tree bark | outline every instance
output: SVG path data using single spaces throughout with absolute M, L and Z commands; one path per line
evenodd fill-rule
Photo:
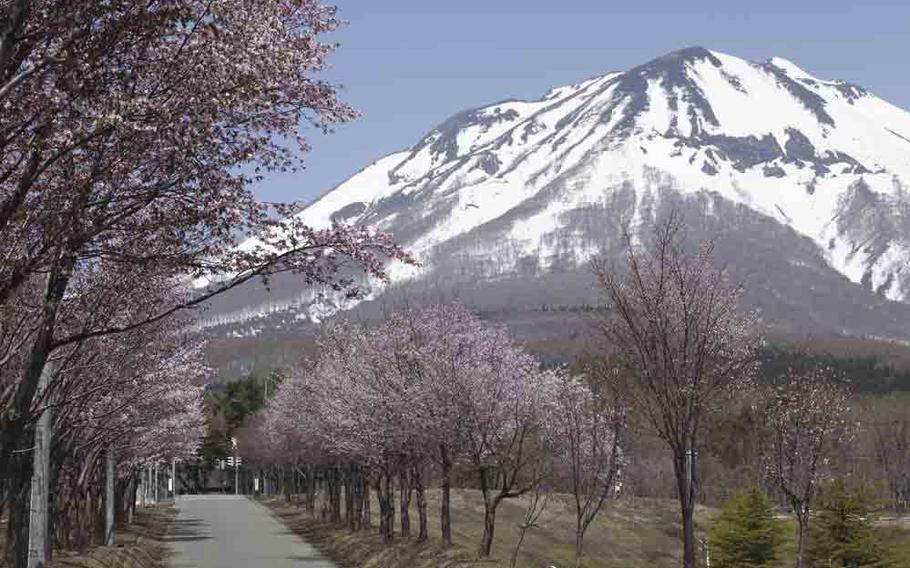
M 115 528 L 115 457 L 113 449 L 108 449 L 105 458 L 105 522 L 104 544 L 107 546 L 114 546 Z
M 369 480 L 364 476 L 362 480 L 363 490 L 363 508 L 362 527 L 369 530 L 372 526 L 371 507 L 371 490 Z
M 353 505 L 351 525 L 351 531 L 358 531 L 362 528 L 363 518 L 364 491 L 363 488 L 363 478 L 362 473 L 359 468 L 352 468 L 352 476 L 351 485 L 353 497 Z
M 694 520 L 694 462 L 687 449 L 681 455 L 674 455 L 674 469 L 677 482 L 677 488 L 681 514 L 683 533 L 683 568 L 695 568 L 695 543 Z
M 480 552 L 480 557 L 489 557 L 491 553 L 495 529 L 495 522 L 496 506 L 494 505 L 491 507 L 485 507 L 484 516 L 484 530 Z
M 410 539 L 410 519 L 409 510 L 412 491 L 411 481 L 407 470 L 403 470 L 399 476 L 400 516 L 401 535 L 403 539 Z
M 419 468 L 415 468 L 413 477 L 416 493 L 417 508 L 419 517 L 418 542 L 425 542 L 428 538 L 428 529 L 427 504 L 425 488 L 423 482 L 422 473 Z
M 30 13 L 32 0 L 16 0 L 8 6 L 6 16 L 0 29 L 0 79 L 5 81 L 14 75 L 18 66 L 12 65 L 14 47 L 17 41 L 17 37 L 21 32 Z
M 309 510 L 310 514 L 314 519 L 316 516 L 316 500 L 317 486 L 316 469 L 310 469 L 307 476 L 307 507 Z
M 132 525 L 134 521 L 135 506 L 138 487 L 136 478 L 134 474 L 130 479 L 130 483 L 128 493 L 127 493 L 129 501 L 127 504 L 127 523 Z
M 75 256 L 67 253 L 57 260 L 49 273 L 44 294 L 41 323 L 30 349 L 27 361 L 11 400 L 7 407 L 0 409 L 0 479 L 8 476 L 11 453 L 13 449 L 24 440 L 30 440 L 30 431 L 26 428 L 30 420 L 31 407 L 53 347 L 53 339 L 60 301 L 64 298 L 75 262 Z
M 797 515 L 797 547 L 795 555 L 795 568 L 803 568 L 803 561 L 806 535 L 808 524 L 808 508 L 801 504 L 799 504 L 796 508 Z
M 480 480 L 480 486 L 484 503 L 484 529 L 481 544 L 479 551 L 480 556 L 485 558 L 490 556 L 491 552 L 495 529 L 495 516 L 497 507 L 501 500 L 500 496 L 490 498 L 490 492 L 488 476 L 488 469 L 479 467 L 478 472 Z
M 344 474 L 344 481 L 345 519 L 348 529 L 352 532 L 356 530 L 355 499 L 355 492 L 354 488 L 355 482 L 355 478 L 353 466 L 348 466 Z
M 11 475 L 7 478 L 9 483 L 7 491 L 9 506 L 7 529 L 6 549 L 5 553 L 10 565 L 18 568 L 27 566 L 28 556 L 28 526 L 30 499 L 30 487 L 32 460 L 20 454 L 19 456 L 14 456 L 15 463 L 11 464 L 8 469 Z
M 375 489 L 377 496 L 379 508 L 379 531 L 385 541 L 391 540 L 386 536 L 389 532 L 387 508 L 389 507 L 383 485 L 384 485 L 384 481 L 381 476 L 375 481 Z
M 440 513 L 441 529 L 441 534 L 444 545 L 452 545 L 451 521 L 450 510 L 450 476 L 451 464 L 448 452 L 448 448 L 443 444 L 441 447 L 441 454 L 442 484 Z
M 342 524 L 341 503 L 341 478 L 342 476 L 341 469 L 336 467 L 332 472 L 333 482 L 332 491 L 333 495 L 332 506 L 332 520 L 334 524 Z
M 387 474 L 383 474 L 377 484 L 377 493 L 379 494 L 380 508 L 380 531 L 385 542 L 390 544 L 394 539 L 394 492 L 392 476 Z
M 331 472 L 330 470 L 326 470 L 321 477 L 320 482 L 322 498 L 320 499 L 321 503 L 320 513 L 322 521 L 329 521 L 329 516 L 331 495 L 330 486 L 330 480 Z

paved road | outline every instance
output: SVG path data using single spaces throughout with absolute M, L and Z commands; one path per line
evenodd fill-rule
M 335 568 L 334 564 L 320 555 L 316 549 L 291 532 L 281 523 L 271 516 L 266 508 L 242 496 L 224 495 L 207 495 L 203 496 L 182 496 L 178 498 L 178 517 L 170 527 L 166 540 L 171 553 L 170 568 Z

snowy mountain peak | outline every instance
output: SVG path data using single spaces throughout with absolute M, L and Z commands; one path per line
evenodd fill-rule
M 781 57 L 757 63 L 699 47 L 677 50 L 621 73 L 610 73 L 551 90 L 535 101 L 508 100 L 457 113 L 431 130 L 412 147 L 377 160 L 299 213 L 304 222 L 321 227 L 337 221 L 367 224 L 388 230 L 424 260 L 423 274 L 463 273 L 475 279 L 544 274 L 585 265 L 591 254 L 609 247 L 618 227 L 653 213 L 659 202 L 672 194 L 704 205 L 704 216 L 735 207 L 812 242 L 820 262 L 869 292 L 898 301 L 910 299 L 910 215 L 906 214 L 910 164 L 910 115 L 857 86 L 841 81 L 822 80 Z M 396 278 L 416 276 L 404 269 Z
M 767 61 L 768 64 L 777 68 L 784 72 L 793 79 L 800 80 L 817 80 L 814 77 L 791 61 L 780 57 L 773 57 Z

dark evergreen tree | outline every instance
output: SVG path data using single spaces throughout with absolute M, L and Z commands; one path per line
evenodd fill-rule
M 711 527 L 709 541 L 712 567 L 725 568 L 770 568 L 778 565 L 779 550 L 785 538 L 783 522 L 774 517 L 773 504 L 760 488 L 754 486 L 736 492 L 723 504 L 721 513 Z
M 842 480 L 836 480 L 825 487 L 822 492 L 817 516 L 810 534 L 810 540 L 807 552 L 807 566 L 815 568 L 882 568 L 890 566 L 884 544 L 877 534 L 870 511 L 872 501 L 867 491 L 861 488 L 851 487 Z

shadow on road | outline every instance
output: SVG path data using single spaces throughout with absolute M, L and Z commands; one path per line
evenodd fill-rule
M 182 542 L 211 540 L 212 537 L 201 530 L 206 523 L 199 519 L 179 519 L 171 522 L 169 526 L 168 533 L 164 538 L 164 542 Z

